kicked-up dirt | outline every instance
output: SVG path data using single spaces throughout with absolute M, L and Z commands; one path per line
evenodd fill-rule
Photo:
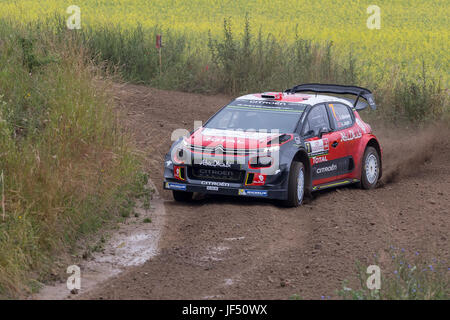
M 388 250 L 391 245 L 403 249 L 408 253 L 418 252 L 426 259 L 435 258 L 449 262 L 450 212 L 450 145 L 448 128 L 434 128 L 415 131 L 386 129 L 375 123 L 371 124 L 384 149 L 383 178 L 378 188 L 370 191 L 349 187 L 315 193 L 312 201 L 298 208 L 282 208 L 270 201 L 225 197 L 206 197 L 189 204 L 179 204 L 173 201 L 170 192 L 162 190 L 163 157 L 169 148 L 171 133 L 178 128 L 192 130 L 195 120 L 205 121 L 231 98 L 224 96 L 210 96 L 164 91 L 136 85 L 115 85 L 114 90 L 118 104 L 125 113 L 126 123 L 134 132 L 138 146 L 146 155 L 148 172 L 164 200 L 166 217 L 157 255 L 140 266 L 130 268 L 79 297 L 86 299 L 286 299 L 295 294 L 307 299 L 318 299 L 322 296 L 336 297 L 336 290 L 341 288 L 343 280 L 348 279 L 351 287 L 357 285 L 355 261 L 372 265 L 375 253 L 382 263 L 391 259 Z

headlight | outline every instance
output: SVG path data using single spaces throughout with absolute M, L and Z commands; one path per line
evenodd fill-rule
M 279 151 L 280 147 L 278 146 L 275 146 L 271 147 L 266 147 L 262 150 L 264 150 L 264 153 L 271 152 L 275 152 Z
M 186 141 L 185 139 L 181 139 L 183 140 L 181 141 L 174 146 L 171 153 L 171 160 L 172 160 L 174 164 L 184 164 L 185 162 L 186 153 L 184 149 Z
M 272 157 L 268 156 L 258 156 L 250 158 L 249 163 L 249 167 L 254 169 L 259 168 L 267 168 L 271 166 L 272 164 Z

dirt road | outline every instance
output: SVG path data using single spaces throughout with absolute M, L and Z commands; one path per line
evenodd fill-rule
M 304 298 L 320 299 L 321 295 L 334 298 L 344 279 L 350 280 L 350 286 L 356 285 L 355 260 L 372 264 L 376 253 L 384 262 L 390 259 L 388 251 L 390 244 L 411 253 L 417 251 L 427 258 L 435 257 L 449 261 L 450 213 L 450 142 L 441 134 L 439 139 L 430 131 L 397 134 L 373 124 L 374 131 L 380 138 L 385 154 L 384 171 L 385 177 L 379 188 L 369 191 L 348 187 L 316 194 L 313 202 L 294 209 L 281 208 L 268 201 L 219 197 L 207 198 L 188 205 L 175 203 L 168 191 L 159 190 L 165 200 L 166 224 L 162 234 L 160 254 L 141 266 L 130 269 L 80 297 L 86 299 L 200 299 L 215 298 L 286 299 L 295 293 Z M 138 145 L 147 154 L 147 165 L 152 181 L 161 188 L 163 157 L 169 148 L 171 131 L 178 128 L 192 129 L 194 120 L 205 120 L 230 99 L 224 96 L 209 96 L 163 91 L 140 86 L 118 85 L 114 90 L 118 103 L 125 112 L 127 123 L 135 132 Z

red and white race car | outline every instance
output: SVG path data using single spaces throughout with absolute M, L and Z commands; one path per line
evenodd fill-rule
M 286 206 L 297 206 L 302 203 L 304 196 L 321 189 L 356 183 L 366 189 L 374 188 L 382 173 L 382 149 L 370 126 L 361 119 L 357 111 L 367 107 L 376 108 L 372 94 L 368 89 L 352 86 L 327 85 L 323 84 L 307 84 L 296 86 L 283 92 L 274 92 L 245 95 L 234 100 L 214 115 L 200 128 L 187 137 L 183 137 L 174 142 L 165 159 L 164 188 L 172 191 L 176 201 L 187 201 L 192 199 L 193 192 L 268 198 L 281 200 Z M 335 95 L 354 95 L 356 99 L 339 98 Z

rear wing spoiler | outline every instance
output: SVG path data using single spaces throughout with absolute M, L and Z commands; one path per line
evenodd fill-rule
M 285 93 L 292 94 L 299 92 L 331 93 L 334 94 L 348 94 L 356 96 L 356 100 L 346 99 L 352 103 L 353 103 L 353 107 L 358 110 L 366 109 L 367 105 L 368 104 L 362 103 L 358 100 L 361 98 L 366 100 L 371 109 L 374 110 L 376 109 L 376 105 L 371 91 L 365 88 L 353 86 L 311 83 L 313 84 L 304 84 L 298 85 L 286 90 Z

